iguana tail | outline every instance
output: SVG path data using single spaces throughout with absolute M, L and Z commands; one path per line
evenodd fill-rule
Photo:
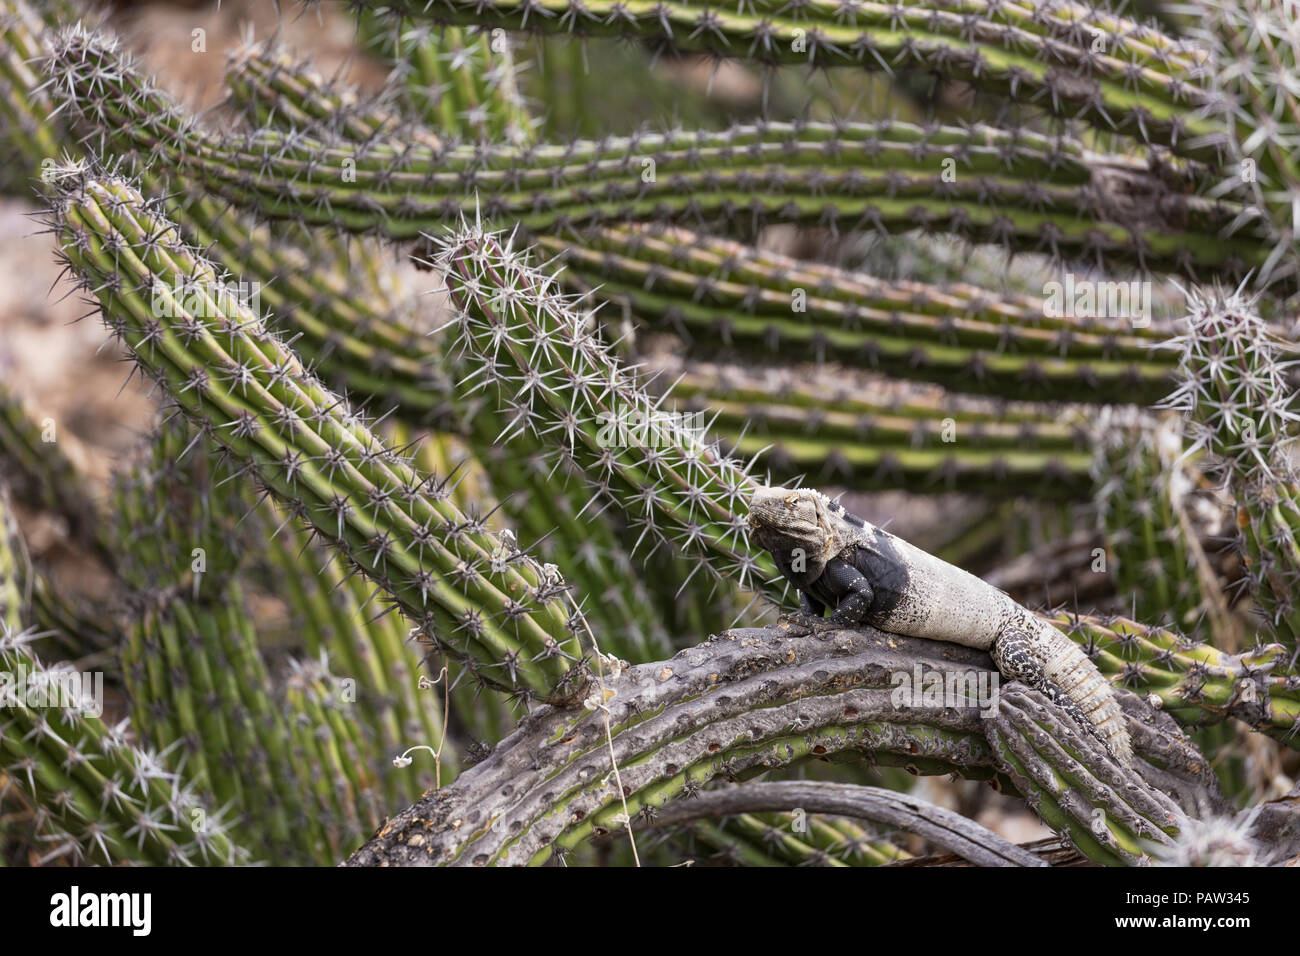
M 1078 646 L 1056 628 L 1029 614 L 1022 624 L 1004 630 L 991 649 L 992 656 L 1001 673 L 1006 677 L 1023 681 L 1041 691 L 1074 715 L 1084 727 L 1093 731 L 1123 764 L 1132 765 L 1132 748 L 1123 713 L 1108 682 Z

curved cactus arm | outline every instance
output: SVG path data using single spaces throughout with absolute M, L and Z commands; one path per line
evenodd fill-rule
M 582 655 L 562 579 L 470 521 L 441 494 L 436 478 L 418 473 L 369 431 L 355 412 L 308 374 L 298 360 L 228 288 L 213 266 L 182 243 L 174 228 L 128 183 L 69 171 L 55 200 L 54 226 L 73 271 L 100 300 L 110 327 L 206 433 L 385 590 L 410 617 L 451 654 L 472 664 L 493 685 L 546 698 Z
M 1265 644 L 1239 654 L 1229 654 L 1205 642 L 1187 638 L 1173 630 L 1147 626 L 1124 618 L 1104 619 L 1089 616 L 1058 613 L 1041 615 L 1081 645 L 1102 673 L 1116 683 L 1143 695 L 1150 705 L 1163 710 L 1187 726 L 1194 727 L 1233 718 L 1293 748 L 1300 747 L 1300 677 L 1288 670 L 1289 650 L 1282 644 Z
M 1173 381 L 1175 358 L 1152 349 L 1165 338 L 1158 329 L 1112 329 L 1099 322 L 1050 317 L 1056 307 L 1044 299 L 1004 295 L 965 285 L 945 287 L 916 282 L 876 279 L 858 272 L 809 263 L 679 229 L 668 230 L 631 224 L 593 229 L 574 238 L 538 235 L 536 245 L 566 267 L 559 277 L 568 289 L 592 292 L 596 298 L 616 304 L 654 329 L 675 332 L 699 348 L 734 350 L 762 356 L 798 356 L 878 369 L 896 377 L 932 381 L 956 390 L 1055 401 L 1146 402 L 1163 396 Z M 1131 307 L 1141 309 L 1140 295 Z
M 1134 777 L 1117 766 L 1099 742 L 1089 739 L 1056 715 L 1041 694 L 1015 682 L 1002 689 L 997 714 L 987 725 L 997 764 L 1043 820 L 1057 832 L 1067 836 L 1079 851 L 1096 862 L 1119 865 L 1136 863 L 1146 856 L 1151 845 L 1167 844 L 1185 818 L 1185 810 L 1157 788 L 1145 783 L 1135 787 Z
M 109 41 L 74 29 L 64 33 L 46 65 L 57 102 L 105 143 L 125 141 L 157 163 L 174 166 L 240 205 L 266 216 L 411 239 L 481 205 L 491 219 L 540 231 L 614 219 L 722 219 L 748 227 L 782 221 L 903 230 L 925 225 L 1026 251 L 1113 259 L 1173 270 L 1188 261 L 1232 272 L 1258 255 L 1249 235 L 1221 236 L 1232 216 L 1217 204 L 1173 192 L 1132 160 L 1085 156 L 1063 141 L 987 128 L 922 129 L 898 124 L 765 124 L 714 133 L 669 133 L 551 146 L 428 146 L 407 135 L 374 138 L 361 144 L 270 130 L 226 141 L 199 128 L 170 98 L 143 79 Z M 946 178 L 939 167 L 956 149 L 967 172 Z M 1158 208 L 1132 209 L 1134 194 L 1167 196 Z
M 784 630 L 745 629 L 726 633 L 663 662 L 633 668 L 607 683 L 607 707 L 578 716 L 544 708 L 534 714 L 485 761 L 391 820 L 389 829 L 352 857 L 352 865 L 438 863 L 461 865 L 540 862 L 594 834 L 622 828 L 622 799 L 613 791 L 604 720 L 607 714 L 629 813 L 648 817 L 719 776 L 736 779 L 756 770 L 782 767 L 810 756 L 859 755 L 880 764 L 900 764 L 920 773 L 954 771 L 979 777 L 998 772 L 997 759 L 985 736 L 993 722 L 981 718 L 978 706 L 898 707 L 891 700 L 894 673 L 913 674 L 913 667 L 965 673 L 988 666 L 980 652 L 862 629 L 838 631 L 819 639 L 794 637 Z M 1082 796 L 1122 819 L 1174 807 L 1139 778 L 1128 774 L 1124 787 L 1114 785 L 1127 773 L 1103 753 L 1079 753 L 1073 736 L 1064 752 L 1043 758 L 1063 773 L 1090 774 L 1107 783 Z M 1174 789 L 1191 805 L 1210 773 L 1203 761 L 1183 771 L 1161 764 L 1161 786 Z M 1135 733 L 1140 758 L 1161 759 L 1181 737 L 1171 722 L 1156 734 Z M 1084 843 L 1079 849 L 1108 861 L 1116 858 L 1110 848 Z M 1029 738 L 1040 747 L 1046 734 L 1040 729 Z M 425 838 L 412 845 L 408 836 L 417 831 Z
M 536 235 L 536 244 L 567 267 L 559 276 L 567 288 L 592 289 L 600 298 L 634 306 L 637 319 L 679 331 L 696 346 L 711 343 L 775 353 L 803 347 L 820 360 L 832 354 L 837 362 L 857 362 L 909 377 L 940 381 L 959 390 L 1031 395 L 1036 398 L 1138 401 L 1163 394 L 1170 384 L 1175 358 L 1150 348 L 1165 337 L 1152 327 L 1121 329 L 1094 322 L 1052 317 L 1045 301 L 1026 296 L 997 294 L 971 285 L 878 280 L 866 274 L 793 259 L 685 230 L 621 224 L 570 235 Z M 240 102 L 255 116 L 261 99 L 285 101 L 280 116 L 304 115 L 327 121 L 344 97 L 307 69 L 269 52 L 248 55 L 250 70 L 231 77 L 232 85 L 248 89 Z M 392 117 L 376 104 L 361 127 L 378 130 L 392 124 Z
M 311 315 L 319 314 L 328 321 L 325 343 L 339 346 L 321 370 L 327 374 L 353 366 L 350 356 L 368 356 L 372 373 L 367 380 L 349 371 L 344 379 L 358 398 L 371 402 L 396 403 L 401 412 L 423 418 L 433 409 L 465 434 L 476 455 L 489 466 L 497 487 L 511 490 L 500 505 L 524 539 L 542 541 L 542 556 L 567 569 L 584 599 L 583 606 L 611 654 L 633 661 L 656 659 L 671 649 L 657 621 L 646 617 L 651 604 L 629 562 L 624 549 L 600 515 L 590 514 L 585 483 L 544 461 L 541 447 L 526 446 L 525 435 L 513 438 L 508 455 L 498 442 L 503 421 L 446 384 L 399 391 L 393 387 L 394 376 L 406 367 L 456 369 L 459 363 L 439 337 L 397 337 L 388 332 L 400 302 L 389 309 L 374 304 L 386 298 L 350 296 L 347 289 L 337 290 L 332 302 L 346 301 L 347 309 L 329 307 L 298 292 L 295 275 L 312 275 L 314 262 L 281 273 L 294 303 L 276 322 L 301 334 L 298 342 L 310 355 L 322 352 L 322 331 Z M 327 85 L 311 71 L 269 50 L 256 48 L 240 55 L 246 68 L 228 77 L 236 99 L 248 113 L 285 121 L 297 116 L 326 121 L 351 94 Z M 228 237 L 235 230 L 218 220 L 212 225 L 223 262 L 235 274 L 249 274 L 249 267 L 236 268 L 242 257 Z M 392 121 L 381 105 L 371 105 L 367 129 L 382 129 Z M 189 200 L 168 207 L 181 223 L 194 219 Z M 354 310 L 359 319 L 342 323 L 330 317 Z M 420 446 L 424 452 L 446 440 L 440 436 Z M 462 462 L 447 460 L 439 471 L 449 472 Z M 483 513 L 494 508 L 481 498 Z
M 648 41 L 669 49 L 751 59 L 761 63 L 848 66 L 889 72 L 895 67 L 932 72 L 1072 118 L 1079 117 L 1105 130 L 1117 129 L 1181 152 L 1213 159 L 1223 145 L 1223 127 L 1195 114 L 1209 99 L 1201 73 L 1206 54 L 1192 46 L 1105 11 L 1075 3 L 937 3 L 915 0 L 887 5 L 858 2 L 809 4 L 794 10 L 780 0 L 763 0 L 738 6 L 713 0 L 670 0 L 638 7 L 610 0 L 452 0 L 432 4 L 419 0 L 383 1 L 383 6 L 428 22 L 578 36 L 605 36 Z
M 699 819 L 777 811 L 802 811 L 807 814 L 834 814 L 909 831 L 980 866 L 1047 866 L 1043 860 L 966 817 L 916 797 L 881 788 L 825 781 L 777 781 L 749 783 L 703 792 L 690 800 L 673 802 L 641 826 L 648 828 L 675 827 Z

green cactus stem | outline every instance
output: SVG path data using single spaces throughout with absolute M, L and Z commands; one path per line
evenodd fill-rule
M 548 697 L 582 654 L 563 580 L 473 523 L 447 501 L 434 477 L 419 474 L 368 430 L 357 413 L 318 383 L 229 289 L 215 269 L 183 243 L 173 227 L 129 183 L 68 172 L 55 199 L 54 225 L 72 270 L 100 299 L 107 322 L 148 373 L 157 377 L 209 439 L 219 443 L 258 480 L 375 581 L 428 636 L 495 686 Z
M 1288 377 L 1297 353 L 1296 344 L 1287 340 L 1261 318 L 1255 301 L 1238 291 L 1230 294 L 1192 292 L 1188 306 L 1188 330 L 1169 344 L 1181 353 L 1181 382 L 1166 404 L 1185 413 L 1194 447 L 1207 452 L 1208 466 L 1217 471 L 1237 506 L 1238 540 L 1250 587 L 1266 621 L 1293 651 L 1300 647 L 1300 606 L 1294 598 L 1300 586 L 1300 477 L 1289 455 L 1300 417 L 1295 409 L 1295 391 Z
M 768 357 L 792 355 L 878 369 L 893 376 L 935 382 L 955 390 L 1052 401 L 1150 402 L 1168 393 L 1176 366 L 1173 357 L 1152 350 L 1164 337 L 1156 328 L 1122 328 L 1113 323 L 1050 317 L 1047 302 L 1023 296 L 998 295 L 966 285 L 943 287 L 908 281 L 890 281 L 799 260 L 679 229 L 667 230 L 630 225 L 599 228 L 577 241 L 544 235 L 535 238 L 539 249 L 556 257 L 564 285 L 625 309 L 654 329 L 676 332 L 696 349 L 722 349 Z
M 1113 683 L 1129 688 L 1189 727 L 1213 724 L 1232 717 L 1292 748 L 1300 747 L 1300 678 L 1288 671 L 1288 649 L 1280 644 L 1265 644 L 1240 654 L 1231 654 L 1167 628 L 1150 627 L 1122 617 L 1112 619 L 1057 613 L 1042 615 L 1083 647 L 1090 658 Z
M 22 629 L 13 528 L 7 495 L 0 489 L 0 674 L 4 675 L 5 700 L 0 705 L 0 775 L 36 813 L 38 837 L 46 862 L 63 859 L 73 863 L 157 865 L 233 864 L 249 860 L 248 852 L 235 843 L 229 826 L 213 802 L 172 769 L 159 753 L 139 746 L 127 721 L 112 726 L 95 714 L 93 696 L 59 694 L 57 700 L 50 700 L 51 689 L 70 686 L 72 679 L 84 690 L 87 676 L 42 663 L 33 650 L 37 634 Z M 44 686 L 37 701 L 32 691 Z
M 654 401 L 612 354 L 586 319 L 518 254 L 477 228 L 444 239 L 448 286 L 473 386 L 487 388 L 499 407 L 516 415 L 511 431 L 531 432 L 536 440 L 549 440 L 562 458 L 570 456 L 597 493 L 615 498 L 633 529 L 650 549 L 660 547 L 695 555 L 703 572 L 751 588 L 778 579 L 770 558 L 749 548 L 740 504 L 754 483 L 747 471 Z
M 890 72 L 896 67 L 933 73 L 1108 130 L 1116 129 L 1150 143 L 1213 160 L 1223 146 L 1223 128 L 1196 113 L 1211 100 L 1200 73 L 1207 56 L 1197 48 L 1112 13 L 1074 3 L 939 3 L 911 0 L 887 6 L 864 3 L 806 5 L 795 11 L 780 0 L 758 0 L 741 9 L 712 0 L 669 0 L 641 8 L 611 0 L 446 0 L 436 5 L 413 0 L 395 3 L 384 0 L 383 7 L 432 23 L 540 33 L 636 39 L 671 50 L 742 58 L 769 65 L 839 66 Z
M 1220 205 L 1172 193 L 1150 228 L 1133 229 L 1135 215 L 1108 192 L 1165 192 L 1141 163 L 1128 159 L 1087 157 L 1077 144 L 1023 131 L 914 127 L 903 124 L 765 124 L 714 133 L 667 133 L 555 146 L 429 146 L 408 135 L 378 137 L 361 144 L 269 130 L 228 143 L 204 131 L 165 95 L 142 78 L 111 43 L 80 30 L 63 33 L 46 69 L 58 79 L 54 98 L 105 143 L 125 140 L 155 165 L 174 167 L 235 202 L 262 215 L 354 231 L 378 230 L 395 239 L 412 239 L 480 206 L 491 219 L 539 231 L 601 221 L 678 218 L 729 220 L 751 229 L 766 222 L 810 222 L 846 228 L 896 229 L 934 228 L 1023 250 L 1177 270 L 1191 264 L 1234 271 L 1253 262 L 1258 250 L 1245 233 L 1226 239 L 1220 234 L 1232 218 Z M 945 183 L 940 165 L 957 151 L 964 171 Z
M 519 90 L 518 72 L 510 42 L 504 31 L 473 31 L 455 27 L 435 30 L 423 25 L 410 25 L 395 19 L 387 9 L 382 16 L 361 10 L 360 29 L 394 62 L 393 77 L 402 92 L 402 113 L 417 117 L 443 135 L 456 140 L 525 143 L 532 138 L 534 122 Z

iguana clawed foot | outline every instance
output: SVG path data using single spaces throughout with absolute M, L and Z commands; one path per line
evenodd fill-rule
M 830 619 L 805 611 L 801 610 L 782 614 L 779 620 L 780 624 L 795 628 L 811 634 L 818 635 L 841 629 L 842 625 Z

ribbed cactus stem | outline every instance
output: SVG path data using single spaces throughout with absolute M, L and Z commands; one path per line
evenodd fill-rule
M 68 533 L 75 539 L 97 551 L 102 549 L 103 519 L 99 512 L 98 500 L 85 476 L 59 443 L 58 422 L 51 418 L 39 421 L 24 401 L 4 385 L 0 385 L 0 477 L 16 498 L 29 506 L 48 510 L 66 520 Z
M 283 502 L 339 548 L 451 654 L 470 662 L 494 685 L 548 696 L 582 654 L 562 579 L 479 527 L 447 502 L 435 478 L 418 473 L 367 429 L 360 416 L 308 374 L 299 361 L 225 285 L 223 276 L 181 241 L 175 229 L 130 184 L 69 171 L 55 200 L 55 226 L 72 269 L 101 300 L 107 322 L 145 369 L 163 384 L 193 420 Z
M 1293 748 L 1300 747 L 1300 677 L 1288 671 L 1289 651 L 1281 644 L 1261 645 L 1241 654 L 1231 654 L 1167 628 L 1150 627 L 1125 618 L 1106 619 L 1057 613 L 1043 616 L 1079 643 L 1101 672 L 1113 681 L 1158 702 L 1158 706 L 1188 726 L 1211 724 L 1233 717 Z
M 1177 416 L 1156 419 L 1143 415 L 1123 415 L 1104 410 L 1094 425 L 1097 451 L 1093 466 L 1096 511 L 1120 597 L 1140 621 L 1168 621 L 1181 628 L 1192 627 L 1207 613 L 1223 603 L 1220 596 L 1206 593 L 1205 585 L 1214 578 L 1196 535 L 1190 512 L 1195 478 L 1184 458 L 1183 421 Z
M 191 780 L 182 778 L 159 753 L 139 746 L 127 721 L 107 725 L 94 710 L 103 704 L 101 683 L 96 701 L 93 676 L 43 664 L 32 648 L 36 633 L 22 629 L 12 521 L 7 494 L 0 487 L 0 665 L 5 697 L 0 703 L 0 770 L 22 799 L 34 809 L 45 861 L 64 859 L 71 863 L 181 865 L 247 863 L 249 853 L 236 844 L 215 802 L 196 791 Z
M 411 25 L 393 17 L 391 9 L 378 13 L 361 12 L 361 30 L 375 41 L 394 62 L 394 77 L 402 89 L 404 113 L 418 117 L 445 136 L 455 139 L 523 143 L 531 140 L 534 124 L 521 95 L 512 45 L 504 31 L 477 31 L 454 27 L 433 29 L 421 24 Z
M 1291 0 L 1194 0 L 1190 3 L 1173 5 L 1190 19 L 1190 33 L 1210 57 L 1203 72 L 1213 89 L 1205 111 L 1207 119 L 1229 129 L 1229 154 L 1222 166 L 1222 179 L 1212 194 L 1250 200 L 1255 214 L 1269 225 L 1269 255 L 1256 279 L 1262 284 L 1274 278 L 1294 277 L 1297 271 L 1296 238 L 1300 233 L 1300 164 L 1294 147 L 1300 132 L 1300 89 L 1295 80 L 1300 63 L 1300 7 Z
M 1059 115 L 1085 119 L 1108 131 L 1114 129 L 1194 155 L 1214 158 L 1222 144 L 1222 128 L 1196 114 L 1209 97 L 1199 79 L 1205 53 L 1110 12 L 1072 2 L 1012 3 L 976 0 L 948 4 L 914 0 L 887 5 L 859 2 L 807 5 L 794 10 L 781 0 L 759 0 L 739 6 L 714 0 L 670 0 L 636 8 L 614 0 L 449 0 L 438 3 L 383 0 L 383 6 L 429 22 L 571 36 L 605 36 L 646 41 L 660 48 L 750 59 L 765 64 L 836 66 L 889 71 L 897 67 L 935 73 L 1014 100 L 1032 102 Z
M 1081 496 L 1089 490 L 1084 409 L 1010 406 L 995 413 L 991 404 L 945 394 L 924 394 L 889 383 L 847 377 L 842 371 L 796 377 L 781 369 L 745 368 L 656 360 L 658 378 L 685 410 L 702 412 L 712 431 L 739 457 L 755 456 L 780 477 L 846 485 L 861 490 L 874 487 L 929 491 L 970 490 L 1000 495 L 1030 491 L 1050 497 Z
M 1300 413 L 1295 410 L 1295 391 L 1289 380 L 1297 352 L 1295 344 L 1282 338 L 1260 315 L 1256 301 L 1237 292 L 1189 295 L 1188 330 L 1171 343 L 1181 350 L 1181 383 L 1166 403 L 1188 415 L 1188 429 L 1197 447 L 1205 449 L 1236 502 L 1241 548 L 1254 595 L 1277 636 L 1293 648 L 1300 647 L 1300 606 L 1294 598 L 1300 585 L 1300 477 L 1289 455 Z
M 1148 402 L 1165 394 L 1173 380 L 1175 361 L 1151 348 L 1163 339 L 1155 328 L 1129 328 L 1097 320 L 1052 317 L 1046 300 L 998 294 L 963 284 L 944 286 L 878 279 L 859 272 L 810 263 L 684 230 L 627 225 L 602 227 L 580 241 L 554 235 L 537 237 L 537 245 L 566 267 L 559 277 L 567 288 L 591 293 L 658 329 L 679 333 L 694 349 L 735 350 L 770 358 L 790 355 L 878 369 L 897 377 L 932 381 L 956 390 L 1057 401 Z
M 494 221 L 540 231 L 621 219 L 713 219 L 751 229 L 769 222 L 811 222 L 833 227 L 906 230 L 924 226 L 1017 249 L 1177 270 L 1191 263 L 1236 272 L 1260 253 L 1247 234 L 1223 238 L 1231 210 L 1152 182 L 1148 167 L 1129 158 L 1086 156 L 1076 144 L 1032 133 L 984 128 L 921 128 L 898 124 L 762 124 L 715 132 L 672 132 L 550 146 L 431 146 L 406 133 L 349 143 L 320 130 L 286 134 L 272 129 L 228 141 L 202 129 L 167 96 L 149 84 L 110 43 L 82 31 L 66 31 L 46 67 L 59 78 L 54 98 L 104 142 L 125 142 L 155 163 L 177 168 L 230 200 L 264 215 L 359 232 L 377 230 L 395 239 L 413 239 L 479 207 Z M 1168 194 L 1168 202 L 1137 215 L 1126 196 L 1152 192 Z M 945 177 L 941 165 L 958 154 L 957 176 Z
M 555 289 L 551 280 L 530 266 L 523 255 L 475 226 L 442 240 L 450 300 L 457 311 L 460 341 L 472 368 L 468 382 L 485 389 L 514 414 L 511 430 L 526 430 L 573 458 L 595 492 L 613 497 L 648 548 L 664 547 L 691 555 L 708 574 L 755 588 L 777 578 L 770 559 L 749 547 L 741 506 L 755 482 L 744 467 L 721 454 L 691 423 L 681 421 L 648 395 L 593 328 L 589 317 Z

